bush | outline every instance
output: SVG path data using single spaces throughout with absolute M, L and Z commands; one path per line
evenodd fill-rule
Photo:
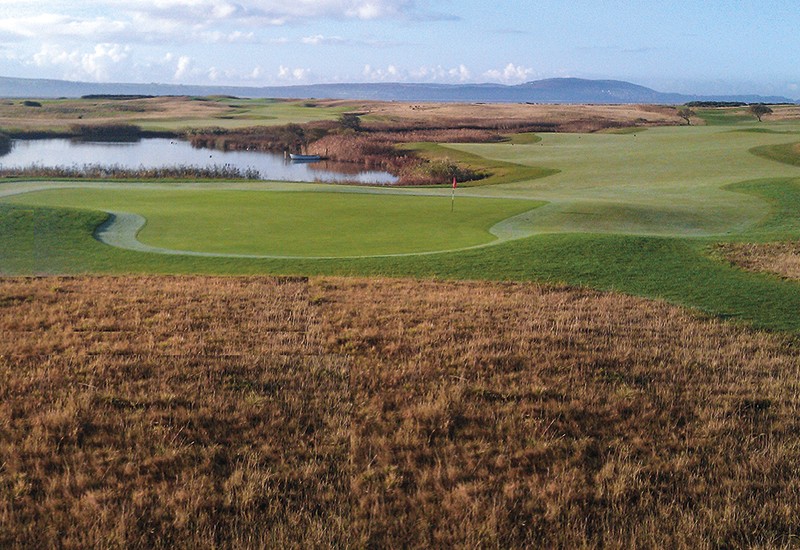
M 135 141 L 141 138 L 142 132 L 141 128 L 135 125 L 123 124 L 108 124 L 104 125 L 72 125 L 71 132 L 77 139 L 87 141 L 104 141 L 108 142 L 121 141 Z
M 400 175 L 401 183 L 406 185 L 433 184 L 446 184 L 451 183 L 454 178 L 459 182 L 463 182 L 479 180 L 489 176 L 484 173 L 478 172 L 461 167 L 452 161 L 445 159 L 421 163 Z
M 10 152 L 12 145 L 12 141 L 10 137 L 4 133 L 0 132 L 0 155 L 4 155 Z
M 339 118 L 339 122 L 340 126 L 344 129 L 349 129 L 357 132 L 361 130 L 361 121 L 360 117 L 356 114 L 352 113 L 344 113 Z

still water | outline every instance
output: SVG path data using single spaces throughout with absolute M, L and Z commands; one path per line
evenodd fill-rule
M 285 161 L 283 155 L 251 151 L 223 151 L 194 148 L 186 141 L 154 138 L 131 142 L 79 142 L 66 139 L 14 140 L 10 152 L 0 157 L 0 168 L 51 167 L 65 167 L 89 165 L 115 166 L 126 169 L 153 168 L 188 166 L 200 168 L 229 165 L 244 171 L 251 169 L 259 172 L 261 179 L 309 182 L 350 182 L 380 184 L 390 184 L 396 182 L 396 177 L 387 172 L 358 170 L 354 165 L 324 161 L 311 163 Z

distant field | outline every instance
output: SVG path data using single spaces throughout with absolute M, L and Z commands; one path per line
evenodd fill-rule
M 336 119 L 346 108 L 335 106 L 317 105 L 312 102 L 262 99 L 200 98 L 186 97 L 159 97 L 155 98 L 124 100 L 98 99 L 74 99 L 40 100 L 41 107 L 25 106 L 22 100 L 0 100 L 0 128 L 9 131 L 64 131 L 74 124 L 125 123 L 139 125 L 145 130 L 178 131 L 190 128 L 220 127 L 235 128 L 265 125 L 296 123 Z

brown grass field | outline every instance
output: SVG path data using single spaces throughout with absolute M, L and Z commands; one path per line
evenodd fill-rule
M 677 125 L 685 122 L 676 115 L 676 109 L 667 106 L 647 105 L 566 105 L 509 103 L 505 104 L 479 103 L 466 104 L 460 103 L 359 102 L 341 102 L 353 111 L 365 113 L 379 126 L 381 122 L 388 126 L 398 125 L 411 127 L 426 126 L 453 128 L 473 126 L 483 128 L 512 129 L 518 126 L 528 125 L 567 131 L 589 131 L 611 126 Z
M 449 128 L 472 127 L 499 129 L 513 129 L 522 125 L 569 131 L 590 131 L 609 126 L 679 125 L 684 123 L 673 107 L 649 105 L 593 105 L 499 104 L 424 103 L 334 100 L 315 100 L 312 112 L 329 110 L 354 112 L 366 115 L 375 127 L 412 129 L 419 127 Z M 75 99 L 43 102 L 41 107 L 28 107 L 18 100 L 0 100 L 0 127 L 31 131 L 66 128 L 76 124 L 91 124 L 170 121 L 178 127 L 185 121 L 184 126 L 199 127 L 225 123 L 235 112 L 244 122 L 248 119 L 247 110 L 253 110 L 253 125 L 291 122 L 299 114 L 297 109 L 290 111 L 291 117 L 273 122 L 263 119 L 260 104 L 250 105 L 246 102 L 233 106 L 230 102 L 202 101 L 191 97 L 169 96 L 128 100 L 96 99 Z M 789 108 L 776 108 L 771 120 L 779 119 Z M 298 101 L 278 100 L 278 104 L 290 105 Z M 286 113 L 278 107 L 275 112 L 279 118 Z
M 659 302 L 587 290 L 529 284 L 321 278 L 89 277 L 81 278 L 6 278 L 0 282 L 0 548 L 515 547 L 701 548 L 796 547 L 800 542 L 800 356 L 796 337 L 763 333 L 704 318 Z
M 225 116 L 229 110 L 226 105 L 212 101 L 196 101 L 188 97 L 157 97 L 122 101 L 79 99 L 43 103 L 41 107 L 27 107 L 20 101 L 4 100 L 0 102 L 0 127 L 31 131 L 66 129 L 76 124 L 118 124 L 132 121 L 151 120 L 179 120 L 206 119 Z
M 772 273 L 788 279 L 800 280 L 800 242 L 779 242 L 777 243 L 727 243 L 718 245 L 719 252 L 730 262 L 746 270 L 759 272 Z

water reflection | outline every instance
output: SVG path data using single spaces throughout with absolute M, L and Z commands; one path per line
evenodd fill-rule
M 185 166 L 208 168 L 227 165 L 235 167 L 242 171 L 257 170 L 263 180 L 339 182 L 350 182 L 376 184 L 390 184 L 396 182 L 396 177 L 386 172 L 364 170 L 353 164 L 324 161 L 309 163 L 288 162 L 282 154 L 274 154 L 252 151 L 224 151 L 193 148 L 188 142 L 161 138 L 154 138 L 131 142 L 89 142 L 64 139 L 14 140 L 8 153 L 0 150 L 0 169 L 22 169 L 32 167 L 65 167 L 89 165 L 101 165 L 133 170 Z

